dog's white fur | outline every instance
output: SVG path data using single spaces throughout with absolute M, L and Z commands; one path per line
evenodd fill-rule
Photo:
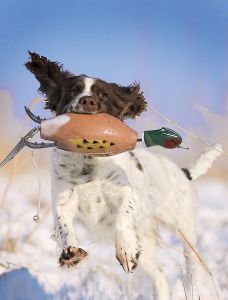
M 59 246 L 63 249 L 69 246 L 80 247 L 73 227 L 73 218 L 75 217 L 82 222 L 96 236 L 100 235 L 106 239 L 112 239 L 115 243 L 117 257 L 126 272 L 131 272 L 137 264 L 142 269 L 151 277 L 154 287 L 155 299 L 162 300 L 170 299 L 168 287 L 165 274 L 157 265 L 154 253 L 156 242 L 157 218 L 162 220 L 177 231 L 180 229 L 191 244 L 196 245 L 196 230 L 193 212 L 194 196 L 190 182 L 180 168 L 171 161 L 162 156 L 157 155 L 143 149 L 139 149 L 109 157 L 90 157 L 55 149 L 52 158 L 52 196 L 55 236 Z M 220 153 L 212 148 L 205 151 L 191 167 L 190 174 L 194 174 L 194 179 L 206 172 L 212 162 Z M 190 269 L 193 264 L 190 253 L 187 257 L 188 272 L 194 272 Z M 220 149 L 220 145 L 215 146 Z
M 92 85 L 96 82 L 96 79 L 94 78 L 88 77 L 84 77 L 83 81 L 85 86 L 82 92 L 69 103 L 67 104 L 66 111 L 69 112 L 76 109 L 77 106 L 80 99 L 85 96 L 91 96 L 93 94 L 91 89 Z

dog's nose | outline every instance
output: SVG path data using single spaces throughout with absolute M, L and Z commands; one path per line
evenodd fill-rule
M 80 106 L 81 105 L 83 109 L 89 112 L 91 112 L 96 109 L 96 103 L 97 105 L 96 99 L 90 96 L 86 96 L 82 97 L 79 101 Z

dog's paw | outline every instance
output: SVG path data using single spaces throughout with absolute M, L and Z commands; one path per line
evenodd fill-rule
M 117 234 L 116 236 L 116 240 L 115 244 L 116 248 L 116 257 L 119 262 L 123 268 L 125 272 L 130 273 L 137 267 L 138 261 L 141 251 L 139 246 L 139 242 L 137 238 L 134 234 L 130 234 L 126 236 L 121 234 Z
M 60 268 L 61 267 L 65 267 L 69 268 L 74 266 L 80 262 L 81 260 L 87 256 L 87 252 L 80 248 L 77 248 L 69 246 L 70 247 L 65 248 L 62 253 L 59 259 Z

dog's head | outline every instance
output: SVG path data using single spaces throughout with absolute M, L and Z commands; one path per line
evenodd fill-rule
M 68 112 L 72 112 L 92 114 L 101 113 L 107 113 L 122 120 L 126 118 L 134 118 L 146 110 L 146 106 L 147 104 L 142 92 L 140 90 L 139 84 L 134 83 L 134 84 L 127 86 L 123 86 L 113 83 L 108 83 L 100 79 L 89 77 L 85 75 L 80 75 L 76 76 L 67 71 L 63 71 L 62 66 L 57 62 L 49 61 L 47 58 L 34 53 L 29 52 L 30 56 L 30 61 L 25 64 L 26 68 L 32 72 L 40 83 L 39 91 L 46 96 L 46 104 L 45 108 L 49 109 L 57 114 L 62 114 Z

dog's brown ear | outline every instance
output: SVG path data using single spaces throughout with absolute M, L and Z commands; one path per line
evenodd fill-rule
M 38 55 L 38 54 L 28 51 L 31 60 L 24 64 L 28 70 L 33 73 L 38 81 L 39 81 L 40 85 L 39 91 L 47 97 L 52 93 L 55 88 L 63 79 L 67 77 L 72 76 L 69 72 L 65 71 L 63 71 L 62 66 L 60 63 L 51 61 L 46 58 L 46 57 Z
M 130 118 L 134 119 L 135 117 L 140 115 L 143 111 L 146 111 L 147 105 L 147 103 L 144 97 L 143 93 L 140 89 L 140 85 L 138 83 L 134 83 L 128 86 L 121 86 L 113 83 L 112 85 L 115 91 L 115 92 L 121 99 L 123 109 L 120 113 L 120 118 L 123 119 Z

